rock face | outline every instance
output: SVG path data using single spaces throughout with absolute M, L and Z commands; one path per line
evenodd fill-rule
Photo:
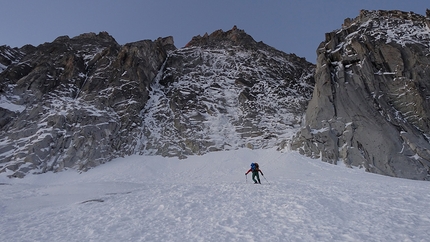
M 255 148 L 267 148 L 285 145 L 300 126 L 306 106 L 310 99 L 314 84 L 313 76 L 314 66 L 305 60 L 294 55 L 286 54 L 255 40 L 243 31 L 235 28 L 226 32 L 219 30 L 209 35 L 194 37 L 184 48 L 173 51 L 168 57 L 159 79 L 152 86 L 151 98 L 144 111 L 144 123 L 140 151 L 151 154 L 183 157 L 193 154 L 202 154 L 212 151 L 235 149 L 242 147 Z
M 234 28 L 228 32 L 217 31 L 210 35 L 194 37 L 186 48 L 176 49 L 171 37 L 142 41 L 120 45 L 107 33 L 90 33 L 71 38 L 64 36 L 36 47 L 26 46 L 18 49 L 5 46 L 0 47 L 0 173 L 4 172 L 11 177 L 21 177 L 30 172 L 60 171 L 66 168 L 85 170 L 120 156 L 135 154 L 150 154 L 185 157 L 191 154 L 201 154 L 212 151 L 244 147 L 257 148 L 284 145 L 298 129 L 307 103 L 310 99 L 314 84 L 313 78 L 314 66 L 303 59 L 276 50 L 262 43 L 258 43 L 243 31 Z
M 85 170 L 121 155 L 134 153 L 134 138 L 142 121 L 139 115 L 148 98 L 148 88 L 165 59 L 168 51 L 174 49 L 172 38 L 159 39 L 155 41 L 141 41 L 120 46 L 113 38 L 103 32 L 97 35 L 93 33 L 85 34 L 72 38 L 66 36 L 60 37 L 51 43 L 46 43 L 36 47 L 26 47 L 14 52 L 5 46 L 2 56 L 8 56 L 9 62 L 2 60 L 4 66 L 9 65 L 0 74 L 1 105 L 0 110 L 2 114 L 0 140 L 0 172 L 10 172 L 10 176 L 19 177 L 30 171 L 35 172 L 58 171 L 68 167 Z
M 332 163 L 343 161 L 346 165 L 362 167 L 370 172 L 398 177 L 425 180 L 429 180 L 430 156 L 430 99 L 430 16 L 425 17 L 412 13 L 397 11 L 362 11 L 354 20 L 346 19 L 342 29 L 326 34 L 326 39 L 317 49 L 318 58 L 315 79 L 316 83 L 313 95 L 306 112 L 306 126 L 293 138 L 292 147 L 306 155 Z

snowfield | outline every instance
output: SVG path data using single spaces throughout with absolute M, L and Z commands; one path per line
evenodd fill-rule
M 332 165 L 304 157 L 295 152 L 288 151 L 239 149 L 235 151 L 214 152 L 201 156 L 193 156 L 183 160 L 153 156 L 134 156 L 118 159 L 80 174 L 74 170 L 38 175 L 28 175 L 22 179 L 8 179 L 4 173 L 0 175 L 0 241 L 227 241 L 428 241 L 430 234 L 430 183 L 388 177 L 366 173 L 361 170 Z M 251 175 L 245 176 L 251 162 L 258 162 L 266 178 L 261 177 L 262 185 L 252 185 Z

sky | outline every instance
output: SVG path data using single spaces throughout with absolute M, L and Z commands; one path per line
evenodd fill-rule
M 94 0 L 40 0 L 36 1 L 20 0 L 0 0 L 0 45 L 8 45 L 12 47 L 20 47 L 26 44 L 38 45 L 47 42 L 52 42 L 56 37 L 66 35 L 73 37 L 83 33 L 107 31 L 111 35 L 121 44 L 147 39 L 155 40 L 159 37 L 173 36 L 177 48 L 183 47 L 194 36 L 212 32 L 221 29 L 225 31 L 229 30 L 235 25 L 249 34 L 257 41 L 261 41 L 286 53 L 293 53 L 315 64 L 317 47 L 324 39 L 326 33 L 341 28 L 344 18 L 355 18 L 361 9 L 374 10 L 394 10 L 411 11 L 425 16 L 426 8 L 430 8 L 427 0 L 297 0 L 183 0 L 179 1 L 155 0 L 126 0 L 116 1 Z

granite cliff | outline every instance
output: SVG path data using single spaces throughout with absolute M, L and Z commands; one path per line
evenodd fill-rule
M 356 19 L 346 19 L 341 29 L 326 34 L 326 38 L 317 49 L 318 56 L 315 77 L 316 84 L 313 95 L 306 112 L 306 122 L 303 129 L 293 138 L 292 147 L 306 155 L 332 163 L 343 162 L 348 166 L 362 167 L 370 172 L 404 178 L 429 180 L 430 162 L 430 100 L 430 13 L 427 9 L 427 17 L 410 12 L 394 11 L 368 11 L 362 10 Z
M 41 173 L 72 168 L 84 171 L 117 157 L 135 154 L 142 154 L 185 157 L 189 155 L 242 147 L 263 148 L 285 145 L 300 126 L 301 120 L 314 86 L 313 77 L 314 65 L 292 54 L 286 54 L 255 40 L 243 31 L 235 28 L 225 32 L 220 30 L 206 36 L 197 36 L 184 48 L 176 49 L 171 37 L 140 41 L 120 46 L 106 31 L 98 34 L 89 33 L 71 38 L 67 36 L 58 37 L 51 43 L 14 49 L 3 45 L 0 49 L 0 129 L 0 172 L 12 177 L 21 177 L 28 173 Z
M 313 75 L 314 65 L 293 54 L 286 54 L 255 40 L 243 31 L 235 27 L 227 32 L 219 30 L 212 33 L 194 37 L 184 48 L 178 49 L 170 53 L 158 79 L 154 81 L 150 99 L 144 110 L 140 152 L 160 155 L 185 157 L 192 154 L 202 154 L 212 151 L 226 150 L 247 147 L 252 149 L 276 147 L 286 145 L 302 123 L 302 118 L 314 86 Z

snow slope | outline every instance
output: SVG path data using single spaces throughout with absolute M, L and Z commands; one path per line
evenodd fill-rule
M 0 237 L 2 241 L 302 241 L 427 241 L 430 235 L 428 228 L 430 220 L 430 183 L 381 176 L 305 158 L 297 153 L 288 151 L 281 153 L 275 150 L 240 150 L 215 152 L 200 156 L 192 156 L 184 160 L 151 156 L 134 156 L 118 159 L 80 174 L 73 170 L 57 173 L 49 173 L 38 175 L 29 175 L 22 179 L 8 179 L 4 173 L 0 178 Z M 259 162 L 267 180 L 261 177 L 263 185 L 254 185 L 244 174 L 253 160 Z

